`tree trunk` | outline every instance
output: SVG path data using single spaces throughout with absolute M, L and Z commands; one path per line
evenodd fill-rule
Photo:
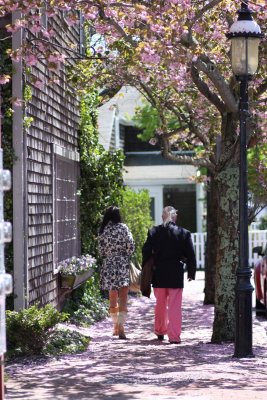
M 232 165 L 224 168 L 216 177 L 219 196 L 218 206 L 218 244 L 215 283 L 215 315 L 213 327 L 212 343 L 219 343 L 225 341 L 233 341 L 235 336 L 235 294 L 236 272 L 238 264 L 238 249 L 239 243 L 238 236 L 239 206 L 238 208 L 239 190 L 239 171 L 237 165 Z
M 210 183 L 207 192 L 207 225 L 206 229 L 207 235 L 206 241 L 205 264 L 205 273 L 204 304 L 214 304 L 215 298 L 215 283 L 216 261 L 217 256 L 218 236 L 218 225 L 217 221 L 218 213 L 218 197 L 217 184 L 213 176 L 209 175 Z

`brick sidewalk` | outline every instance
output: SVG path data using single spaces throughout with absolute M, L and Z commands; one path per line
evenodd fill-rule
M 27 365 L 23 364 L 14 364 L 7 367 L 6 371 L 8 375 L 6 399 L 43 400 L 47 399 L 54 400 L 73 399 L 77 400 L 102 399 L 127 400 L 140 399 L 219 400 L 266 400 L 267 382 L 267 339 L 266 335 L 267 320 L 253 317 L 253 331 L 254 339 L 253 350 L 256 357 L 251 359 L 233 359 L 233 344 L 214 345 L 210 344 L 213 316 L 213 306 L 203 306 L 203 297 L 204 277 L 203 272 L 198 272 L 196 281 L 187 283 L 184 290 L 182 343 L 178 345 L 171 345 L 166 341 L 162 342 L 156 341 L 153 332 L 153 319 L 154 299 L 131 297 L 129 303 L 129 316 L 126 330 L 129 340 L 124 341 L 111 337 L 111 324 L 108 318 L 85 330 L 92 338 L 88 351 L 79 355 L 67 356 Z

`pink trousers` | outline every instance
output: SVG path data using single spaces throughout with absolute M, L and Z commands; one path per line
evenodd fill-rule
M 163 288 L 154 288 L 154 294 L 156 299 L 155 314 L 155 320 L 154 331 L 156 335 L 162 335 L 167 334 L 170 341 L 176 341 L 180 339 L 181 332 L 182 316 L 182 312 L 181 308 L 182 304 L 182 297 L 183 289 Z

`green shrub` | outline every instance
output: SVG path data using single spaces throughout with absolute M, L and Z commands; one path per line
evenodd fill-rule
M 264 216 L 260 218 L 260 222 L 258 228 L 261 230 L 266 230 L 267 228 L 267 216 Z
M 73 354 L 79 352 L 85 351 L 90 343 L 90 337 L 84 335 L 79 332 L 63 327 L 57 327 L 52 333 L 49 340 L 46 344 L 44 348 L 44 354 L 51 355 Z
M 63 311 L 68 313 L 70 316 L 70 321 L 78 325 L 89 326 L 95 322 L 100 320 L 104 318 L 108 315 L 108 302 L 103 296 L 100 288 L 99 277 L 98 273 L 95 273 L 86 283 L 79 288 L 75 290 L 72 294 L 71 298 L 67 300 Z
M 99 133 L 97 127 L 97 108 L 99 104 L 99 99 L 96 91 L 92 90 L 83 97 L 80 108 L 81 118 L 79 137 L 80 165 L 80 223 L 82 254 L 91 254 L 97 257 L 97 242 L 96 238 L 105 208 L 111 205 L 118 205 L 121 199 L 123 187 L 123 179 L 122 175 L 124 158 L 122 151 L 106 151 L 103 146 L 99 143 Z
M 121 209 L 123 220 L 128 226 L 132 233 L 135 243 L 135 247 L 134 260 L 136 264 L 140 264 L 142 259 L 142 247 L 147 237 L 148 229 L 152 227 L 153 223 L 152 219 L 150 215 L 150 199 L 148 190 L 143 189 L 136 192 L 132 189 L 128 187 L 126 187 L 123 193 L 123 198 L 122 202 Z
M 22 310 L 18 312 L 14 311 L 6 311 L 6 319 L 7 345 L 8 355 L 25 355 L 42 354 L 43 350 L 51 335 L 56 324 L 64 321 L 68 318 L 67 314 L 58 312 L 52 305 L 49 304 L 40 308 L 36 305 L 30 307 L 30 308 Z

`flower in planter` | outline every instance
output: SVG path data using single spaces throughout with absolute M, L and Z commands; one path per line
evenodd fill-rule
M 90 255 L 84 255 L 77 257 L 75 256 L 73 257 L 60 262 L 59 266 L 59 271 L 61 275 L 68 276 L 75 276 L 80 275 L 87 271 L 96 266 L 96 259 Z

